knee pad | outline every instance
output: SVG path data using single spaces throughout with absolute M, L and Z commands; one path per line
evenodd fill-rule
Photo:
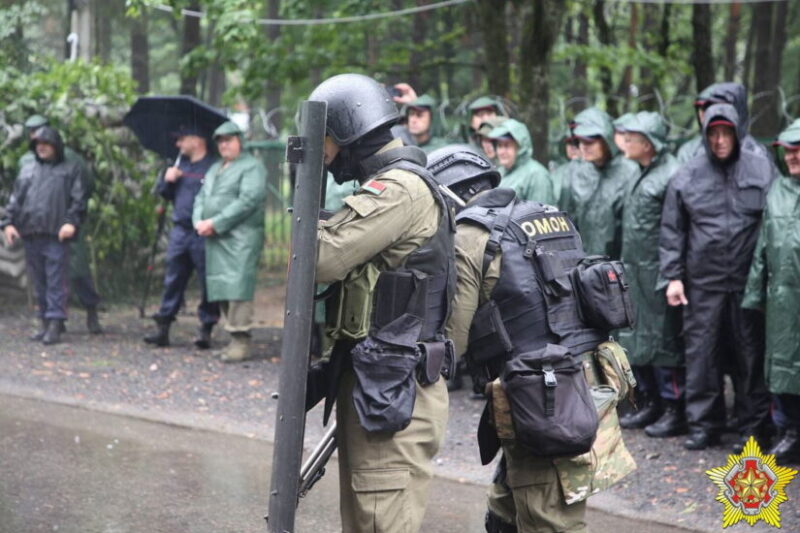
M 510 524 L 504 521 L 497 515 L 490 510 L 487 510 L 485 517 L 485 526 L 487 533 L 517 533 L 518 531 L 515 524 Z

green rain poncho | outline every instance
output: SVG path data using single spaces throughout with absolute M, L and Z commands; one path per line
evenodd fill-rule
M 766 341 L 765 378 L 770 392 L 774 394 L 800 394 L 800 175 L 776 179 L 768 194 L 761 228 L 749 275 L 742 307 L 763 310 L 766 316 Z M 778 143 L 793 144 L 800 143 L 800 120 L 795 120 L 778 138 Z
M 659 268 L 659 238 L 662 209 L 669 180 L 679 167 L 677 159 L 669 153 L 666 143 L 667 127 L 665 121 L 659 114 L 651 112 L 640 112 L 625 124 L 626 131 L 643 134 L 655 148 L 656 156 L 649 166 L 640 170 L 629 183 L 626 191 L 622 223 L 622 255 L 636 315 L 636 329 L 619 331 L 619 341 L 626 349 L 633 365 L 680 366 L 683 362 L 683 352 L 680 338 L 682 311 L 677 307 L 669 307 L 666 302 L 665 283 L 660 283 Z
M 405 113 L 407 114 L 409 108 L 423 108 L 428 110 L 431 114 L 431 120 L 428 140 L 417 146 L 427 153 L 429 153 L 448 144 L 447 140 L 437 135 L 440 129 L 437 114 L 437 101 L 431 96 L 426 94 L 419 97 L 415 100 L 409 103 Z
M 212 219 L 215 232 L 213 236 L 206 238 L 206 280 L 209 301 L 252 300 L 254 295 L 258 262 L 262 253 L 264 241 L 264 224 L 266 189 L 266 170 L 260 161 L 243 150 L 240 156 L 223 168 L 224 161 L 220 160 L 213 164 L 206 174 L 203 186 L 195 199 L 193 211 L 193 224 L 205 219 Z M 233 122 L 225 122 L 214 133 L 214 138 L 223 135 L 238 135 L 244 147 L 242 133 Z
M 511 188 L 516 192 L 518 198 L 529 201 L 535 201 L 547 204 L 556 204 L 556 196 L 554 186 L 547 169 L 537 161 L 533 159 L 533 150 L 531 138 L 527 128 L 524 124 L 514 119 L 508 119 L 490 132 L 489 137 L 494 140 L 510 135 L 518 145 L 517 157 L 512 168 L 508 169 L 502 166 L 498 166 L 501 176 L 500 187 Z
M 561 206 L 574 220 L 582 237 L 585 251 L 589 255 L 605 255 L 615 259 L 621 256 L 622 213 L 625 191 L 637 168 L 635 164 L 622 156 L 613 141 L 613 124 L 608 114 L 596 108 L 589 108 L 576 115 L 574 134 L 580 137 L 589 137 L 600 136 L 612 155 L 611 159 L 601 168 L 589 162 L 576 160 L 569 163 L 569 170 L 562 187 Z

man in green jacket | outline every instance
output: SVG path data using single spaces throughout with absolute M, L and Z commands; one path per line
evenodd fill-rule
M 417 146 L 427 153 L 437 149 L 447 144 L 445 139 L 434 135 L 437 121 L 434 114 L 436 109 L 436 100 L 429 95 L 425 94 L 408 103 L 405 109 L 405 114 L 407 122 L 407 128 L 414 139 Z
M 620 258 L 622 239 L 622 209 L 626 190 L 637 169 L 635 164 L 621 155 L 613 140 L 614 127 L 608 114 L 593 106 L 576 115 L 573 133 L 579 140 L 582 160 L 569 163 L 570 171 L 562 188 L 561 208 L 571 214 L 583 239 L 584 250 L 589 255 L 605 255 L 615 259 Z
M 546 168 L 533 158 L 533 149 L 530 134 L 527 127 L 522 123 L 514 119 L 508 119 L 492 131 L 489 136 L 494 142 L 501 178 L 501 187 L 513 189 L 520 200 L 533 201 L 548 204 L 554 204 L 556 200 L 555 190 L 549 174 Z
M 499 117 L 506 119 L 509 115 L 501 99 L 491 96 L 483 96 L 476 99 L 470 103 L 467 109 L 468 114 L 466 127 L 465 142 L 472 145 L 477 148 L 481 148 L 480 140 L 478 134 L 478 130 L 483 123 L 490 121 Z
M 257 266 L 263 249 L 266 188 L 266 169 L 260 161 L 243 150 L 243 134 L 237 125 L 230 121 L 221 125 L 213 134 L 222 160 L 213 164 L 206 174 L 203 186 L 195 199 L 192 220 L 197 233 L 206 239 L 206 277 L 208 302 L 219 301 L 225 321 L 225 329 L 231 333 L 232 341 L 222 355 L 223 362 L 234 362 L 246 359 L 251 356 L 251 333 L 253 314 L 253 302 L 257 273 Z
M 775 181 L 770 189 L 742 306 L 764 312 L 766 316 L 766 341 L 765 378 L 769 390 L 775 397 L 779 408 L 773 412 L 773 419 L 778 427 L 781 437 L 768 453 L 775 454 L 778 463 L 800 463 L 800 353 L 800 227 L 797 222 L 800 218 L 800 118 L 782 132 L 775 143 L 787 168 L 788 176 Z
M 619 342 L 626 348 L 636 376 L 640 398 L 637 402 L 638 409 L 621 417 L 620 424 L 625 428 L 645 428 L 650 437 L 666 437 L 687 433 L 683 402 L 684 382 L 682 345 L 680 341 L 681 319 L 680 310 L 667 306 L 664 290 L 666 284 L 661 282 L 659 275 L 659 250 L 658 246 L 663 204 L 669 180 L 680 166 L 666 145 L 667 125 L 663 117 L 653 112 L 641 112 L 628 118 L 624 124 L 626 156 L 638 165 L 640 171 L 629 184 L 625 197 L 622 227 L 622 254 L 636 314 L 636 329 L 619 331 Z

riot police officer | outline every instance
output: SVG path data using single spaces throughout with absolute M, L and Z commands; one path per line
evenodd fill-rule
M 518 200 L 511 189 L 496 188 L 501 178 L 487 159 L 469 146 L 448 146 L 430 154 L 429 168 L 441 184 L 448 187 L 467 204 L 457 216 L 456 257 L 458 281 L 447 331 L 455 345 L 457 354 L 464 354 L 479 386 L 498 377 L 505 361 L 557 344 L 577 355 L 592 351 L 605 338 L 601 331 L 589 328 L 579 321 L 574 297 L 563 296 L 557 301 L 546 295 L 546 284 L 529 253 L 534 247 L 556 259 L 550 265 L 573 266 L 583 254 L 579 236 L 567 215 L 548 205 Z M 478 430 L 483 464 L 488 464 L 502 444 L 503 458 L 489 491 L 486 530 L 490 533 L 507 533 L 519 531 L 545 531 L 584 532 L 586 503 L 592 479 L 590 462 L 536 455 L 510 436 L 503 437 L 498 410 L 487 407 Z M 624 476 L 633 468 L 633 459 L 620 445 L 614 469 L 615 475 Z M 494 383 L 485 389 L 494 392 Z M 582 489 L 574 490 L 574 485 L 583 485 Z
M 329 362 L 325 420 L 336 399 L 340 474 L 340 513 L 344 532 L 372 532 L 419 531 L 426 506 L 433 459 L 443 439 L 447 419 L 448 399 L 444 379 L 438 379 L 449 348 L 444 336 L 444 324 L 455 283 L 453 260 L 453 220 L 432 176 L 425 170 L 426 156 L 419 148 L 406 146 L 390 132 L 400 115 L 387 90 L 368 76 L 347 73 L 329 78 L 314 89 L 308 100 L 327 102 L 327 123 L 323 161 L 338 183 L 358 179 L 361 187 L 344 199 L 344 207 L 318 226 L 319 251 L 315 281 L 334 285 L 333 294 L 327 301 L 327 329 L 335 341 Z M 424 350 L 427 365 L 419 365 Z

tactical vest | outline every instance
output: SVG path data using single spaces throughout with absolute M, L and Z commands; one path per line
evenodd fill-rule
M 365 175 L 373 176 L 395 169 L 406 170 L 420 177 L 428 187 L 441 213 L 437 232 L 418 248 L 406 256 L 401 266 L 377 273 L 377 279 L 360 284 L 365 289 L 358 295 L 338 294 L 334 305 L 347 305 L 352 310 L 334 309 L 334 316 L 357 315 L 351 308 L 371 308 L 369 315 L 369 333 L 372 337 L 392 322 L 405 314 L 422 319 L 420 331 L 384 332 L 383 338 L 393 334 L 402 335 L 406 342 L 428 342 L 445 340 L 444 329 L 455 287 L 456 277 L 454 251 L 455 222 L 453 214 L 439 191 L 438 185 L 433 177 L 425 168 L 426 155 L 417 147 L 403 147 L 376 154 L 361 163 Z M 341 323 L 331 331 L 333 338 L 347 338 L 341 331 Z M 376 269 L 367 267 L 361 275 L 375 277 Z M 338 291 L 347 291 L 350 283 L 340 284 Z
M 547 343 L 563 345 L 576 355 L 594 348 L 607 337 L 603 332 L 586 326 L 580 319 L 578 305 L 568 274 L 584 256 L 581 238 L 567 214 L 547 205 L 516 199 L 512 190 L 496 189 L 486 193 L 457 215 L 456 221 L 472 223 L 484 228 L 491 234 L 484 253 L 483 268 L 484 275 L 499 250 L 502 254 L 501 273 L 489 299 L 476 313 L 470 329 L 468 360 L 493 367 L 495 376 L 503 362 L 515 356 L 544 348 Z

